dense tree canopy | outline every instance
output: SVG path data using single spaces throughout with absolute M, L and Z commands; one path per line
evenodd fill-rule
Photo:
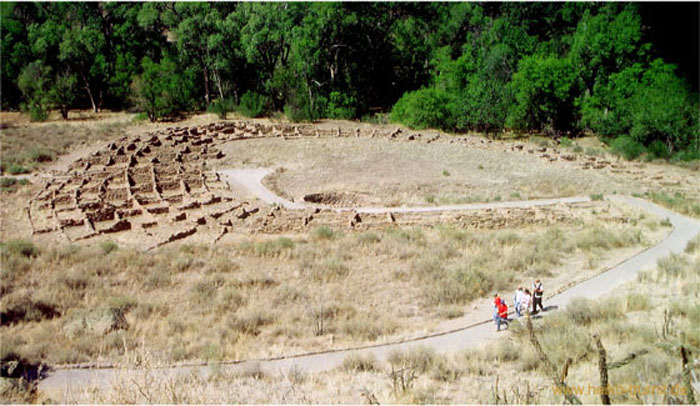
M 668 156 L 679 151 L 690 157 L 699 155 L 697 80 L 688 82 L 688 65 L 677 69 L 654 44 L 656 28 L 646 23 L 652 13 L 636 3 L 152 3 L 0 3 L 2 109 L 25 108 L 35 120 L 44 118 L 49 108 L 59 109 L 65 118 L 71 108 L 137 109 L 155 119 L 208 108 L 223 114 L 230 108 L 255 116 L 280 110 L 293 120 L 313 120 L 321 117 L 354 119 L 380 112 L 391 112 L 392 119 L 417 128 L 434 127 L 454 131 L 500 132 L 505 129 L 557 136 L 590 132 L 612 139 L 623 135 L 628 143 L 651 146 Z

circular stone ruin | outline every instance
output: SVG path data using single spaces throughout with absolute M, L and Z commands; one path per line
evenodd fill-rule
M 567 211 L 554 208 L 491 210 L 487 213 L 381 213 L 360 215 L 331 209 L 338 206 L 353 207 L 368 203 L 369 196 L 347 192 L 326 192 L 307 194 L 304 198 L 312 207 L 302 210 L 270 209 L 265 211 L 233 194 L 229 185 L 208 165 L 224 157 L 216 146 L 226 142 L 269 137 L 289 140 L 313 137 L 381 137 L 391 140 L 416 142 L 421 136 L 396 130 L 325 128 L 312 125 L 271 125 L 236 121 L 215 123 L 191 128 L 175 127 L 135 137 L 122 137 L 96 152 L 73 163 L 68 170 L 53 177 L 29 202 L 26 208 L 33 234 L 54 234 L 71 242 L 86 240 L 103 235 L 118 234 L 121 242 L 131 241 L 145 250 L 186 238 L 205 243 L 215 243 L 227 234 L 304 232 L 317 225 L 361 228 L 449 223 L 464 227 L 495 228 L 546 221 L 560 222 L 567 217 Z

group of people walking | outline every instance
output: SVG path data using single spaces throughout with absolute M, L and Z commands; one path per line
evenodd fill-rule
M 543 292 L 543 286 L 540 280 L 536 279 L 532 288 L 532 292 L 528 289 L 524 289 L 520 285 L 513 296 L 513 305 L 517 317 L 520 317 L 527 312 L 534 314 L 545 310 L 542 304 Z M 508 315 L 508 307 L 505 300 L 496 293 L 494 296 L 494 321 L 499 332 L 503 324 L 507 329 L 509 320 Z

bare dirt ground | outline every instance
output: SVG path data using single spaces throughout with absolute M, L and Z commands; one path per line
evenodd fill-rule
M 628 194 L 670 188 L 697 197 L 698 181 L 697 172 L 680 168 L 670 168 L 666 165 L 627 163 L 616 159 L 591 157 L 557 149 L 539 147 L 511 142 L 487 141 L 477 138 L 454 138 L 442 137 L 432 143 L 419 139 L 409 140 L 405 138 L 384 138 L 370 141 L 350 137 L 324 140 L 304 139 L 283 143 L 268 139 L 254 140 L 224 145 L 221 149 L 231 158 L 222 160 L 220 166 L 277 168 L 276 172 L 265 180 L 273 191 L 294 201 L 303 201 L 306 195 L 319 194 L 323 201 L 333 204 L 354 203 L 361 205 L 386 205 L 390 206 L 462 203 L 502 200 L 516 200 L 580 195 L 621 193 Z

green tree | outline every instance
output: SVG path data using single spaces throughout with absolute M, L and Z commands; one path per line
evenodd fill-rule
M 2 109 L 18 108 L 23 96 L 18 86 L 17 79 L 22 69 L 34 59 L 28 38 L 27 26 L 31 24 L 35 17 L 36 8 L 31 4 L 17 4 L 9 2 L 1 2 L 0 7 L 0 52 L 0 101 Z
M 604 5 L 597 15 L 593 15 L 587 10 L 577 26 L 573 39 L 569 55 L 578 72 L 587 95 L 591 94 L 596 83 L 606 80 L 610 74 L 618 72 L 632 65 L 634 61 L 641 61 L 648 49 L 648 45 L 642 45 L 641 41 L 642 35 L 641 19 L 636 9 L 636 5 L 628 4 L 622 6 L 617 3 L 609 3 Z
M 164 117 L 174 116 L 191 108 L 191 98 L 193 94 L 193 77 L 196 72 L 192 71 L 179 71 L 174 60 L 168 57 L 164 58 L 160 63 L 153 62 L 149 57 L 145 57 L 142 62 L 142 74 L 135 78 L 132 87 L 138 106 L 145 111 L 150 121 L 155 121 Z
M 74 70 L 82 82 L 83 87 L 88 97 L 94 112 L 99 110 L 106 92 L 107 67 L 107 58 L 105 50 L 106 40 L 102 25 L 102 15 L 97 5 L 86 3 L 73 3 L 68 11 L 62 16 L 66 19 L 59 46 L 59 59 Z
M 64 120 L 68 118 L 68 112 L 76 97 L 76 91 L 77 79 L 75 75 L 66 72 L 66 73 L 56 75 L 52 84 L 49 90 L 48 97 L 53 106 L 58 108 Z
M 165 8 L 162 14 L 162 19 L 167 27 L 172 31 L 181 60 L 195 66 L 200 72 L 204 89 L 204 101 L 208 106 L 212 100 L 212 78 L 219 97 L 222 101 L 225 97 L 225 87 L 222 73 L 233 61 L 227 50 L 235 49 L 238 44 L 236 40 L 237 31 L 231 29 L 232 20 L 226 19 L 213 4 L 196 2 L 191 3 L 175 3 Z
M 391 116 L 392 120 L 403 123 L 408 126 L 418 129 L 433 128 L 451 128 L 453 120 L 452 113 L 448 108 L 450 102 L 450 98 L 445 92 L 432 88 L 428 88 L 406 93 L 394 106 L 391 112 Z
M 277 110 L 282 110 L 289 84 L 287 72 L 291 47 L 291 40 L 293 28 L 301 19 L 307 6 L 302 3 L 243 3 L 237 9 L 235 18 L 241 26 L 240 37 L 243 52 L 248 62 L 259 67 L 259 82 L 261 87 L 272 101 Z
M 611 74 L 606 80 L 596 83 L 591 95 L 582 99 L 580 108 L 582 125 L 600 135 L 607 136 L 613 136 L 627 134 L 632 124 L 632 98 L 637 91 L 639 80 L 644 70 L 643 64 L 637 63 L 617 73 Z
M 42 61 L 38 60 L 27 65 L 21 72 L 18 77 L 18 86 L 23 94 L 26 101 L 25 109 L 29 111 L 31 120 L 34 121 L 42 121 L 47 118 L 50 105 L 49 90 L 50 76 L 51 68 L 44 65 Z
M 576 124 L 576 111 L 574 105 L 574 101 L 576 94 L 576 70 L 570 59 L 553 56 L 532 55 L 524 58 L 520 61 L 518 71 L 514 74 L 510 84 L 514 92 L 515 102 L 509 113 L 507 121 L 511 127 L 521 130 L 532 130 L 558 132 L 573 129 Z
M 675 151 L 690 148 L 697 150 L 700 146 L 698 139 L 700 133 L 700 129 L 698 125 L 700 112 L 697 95 L 693 95 L 684 81 L 675 74 L 676 67 L 657 58 L 643 74 L 630 103 L 632 114 L 632 125 L 630 131 L 630 135 L 639 142 L 648 145 L 657 140 L 664 142 L 671 153 Z

